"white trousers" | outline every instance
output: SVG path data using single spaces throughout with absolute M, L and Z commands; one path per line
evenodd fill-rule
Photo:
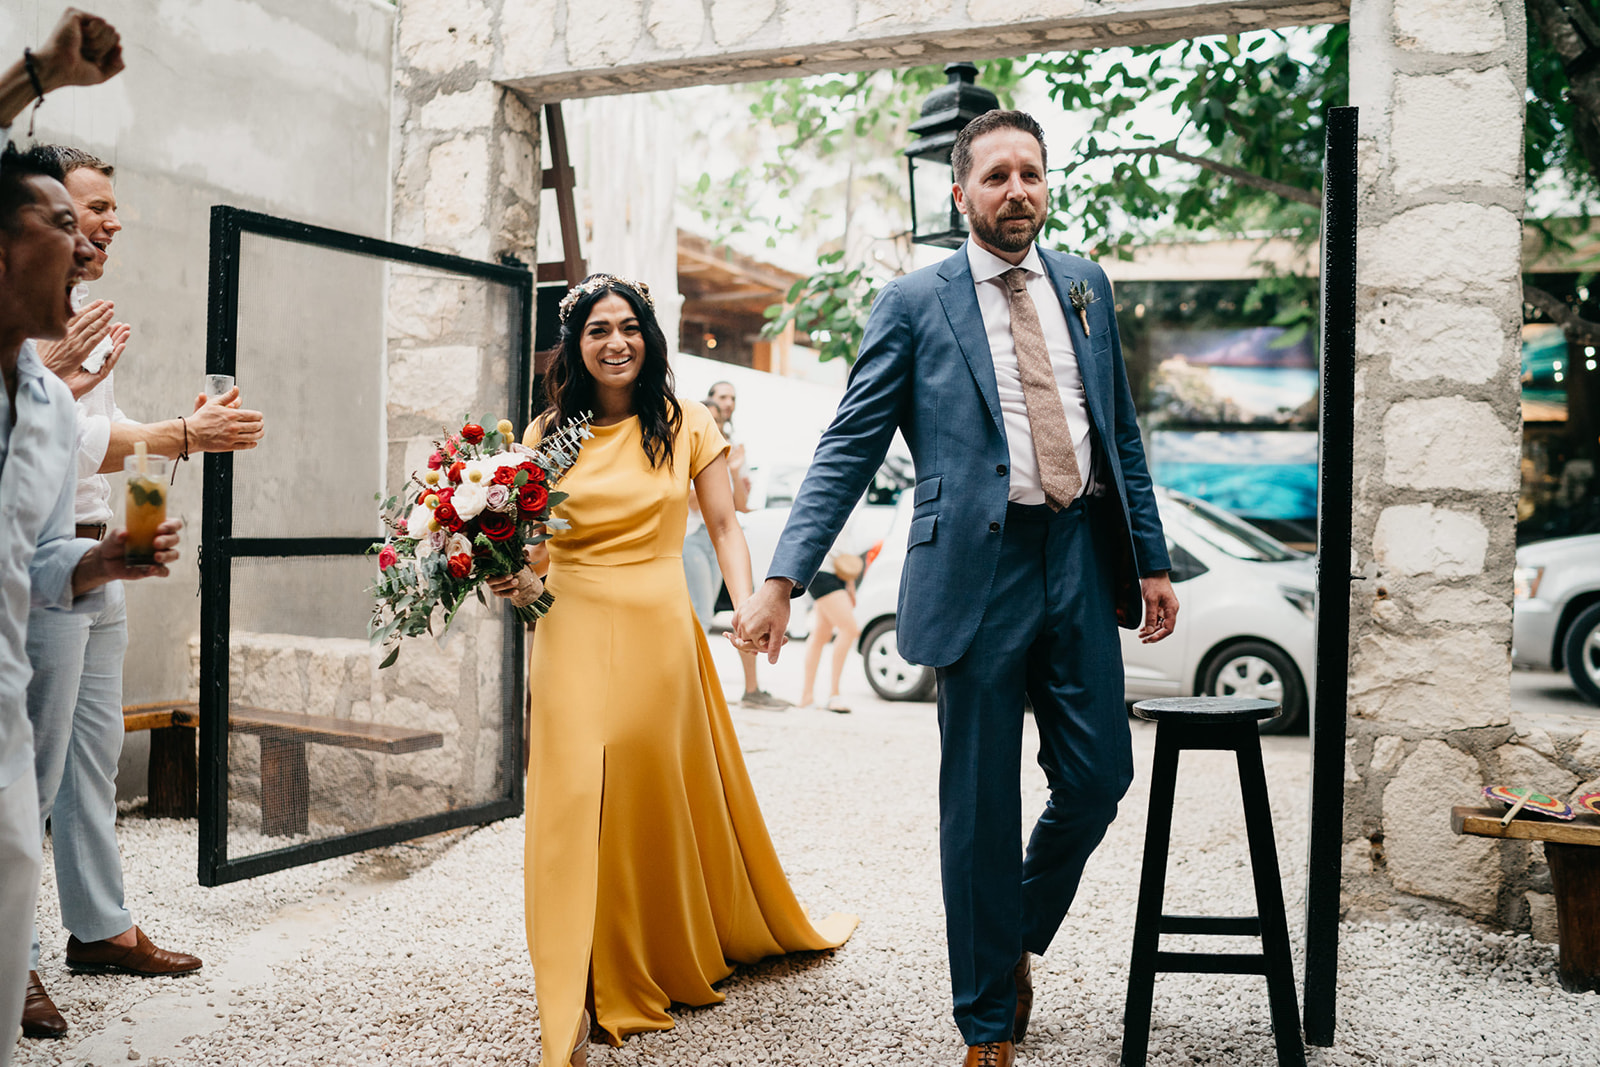
M 18 1036 L 29 967 L 30 942 L 42 864 L 37 787 L 34 775 L 26 773 L 0 789 L 0 1067 L 9 1067 Z

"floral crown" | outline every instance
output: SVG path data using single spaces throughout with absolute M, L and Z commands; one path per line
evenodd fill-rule
M 565 323 L 573 306 L 581 299 L 592 294 L 616 285 L 623 286 L 635 292 L 653 312 L 656 306 L 647 283 L 625 279 L 615 275 L 604 273 L 597 273 L 590 276 L 569 290 L 560 303 L 559 308 L 560 322 Z

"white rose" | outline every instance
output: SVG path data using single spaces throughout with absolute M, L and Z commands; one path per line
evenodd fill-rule
M 471 555 L 473 550 L 472 542 L 462 534 L 456 533 L 449 536 L 447 556 L 453 556 L 462 554 Z
M 433 517 L 432 511 L 422 504 L 418 504 L 414 507 L 407 520 L 407 535 L 419 539 L 425 538 L 429 532 L 429 524 Z
M 486 487 L 481 484 L 475 484 L 464 481 L 451 495 L 451 502 L 459 517 L 464 521 L 471 520 L 482 511 L 486 503 Z
M 463 489 L 469 485 L 486 486 L 492 479 L 493 473 L 498 465 L 492 457 L 475 459 L 467 462 L 461 474 L 461 485 Z

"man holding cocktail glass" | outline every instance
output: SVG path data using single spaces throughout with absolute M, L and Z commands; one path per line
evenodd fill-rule
M 103 597 L 100 588 L 116 580 L 168 574 L 165 564 L 177 558 L 178 522 L 166 523 L 155 541 L 152 565 L 131 568 L 123 557 L 123 531 L 115 531 L 102 542 L 73 538 L 74 414 L 70 392 L 40 361 L 29 338 L 63 338 L 71 311 L 69 292 L 94 257 L 94 249 L 78 228 L 74 206 L 60 183 L 8 153 L 0 157 L 0 373 L 5 387 L 0 396 L 0 1067 L 8 1065 L 25 987 L 26 935 L 37 889 L 41 846 L 31 728 L 26 715 L 26 689 L 31 673 L 25 650 L 30 605 L 46 605 L 58 612 L 95 611 Z M 58 86 L 99 84 L 123 67 L 119 36 L 104 20 L 68 9 L 43 45 L 0 71 L 0 148 L 10 148 L 9 126 L 25 107 Z
M 186 973 L 202 966 L 199 958 L 158 948 L 139 930 L 126 906 L 116 832 L 116 772 L 125 734 L 122 713 L 122 670 L 128 640 L 126 608 L 120 585 L 111 585 L 100 612 L 75 615 L 35 611 L 29 625 L 28 655 L 35 672 L 28 688 L 28 713 L 33 726 L 41 825 L 49 819 L 54 840 L 72 845 L 53 850 L 63 923 L 71 933 L 66 952 L 69 969 L 154 976 Z M 84 305 L 69 325 L 66 339 L 39 347 L 43 364 L 66 382 L 77 398 L 77 449 L 76 532 L 79 537 L 101 538 L 113 517 L 111 473 L 127 472 L 129 557 L 146 550 L 163 516 L 170 464 L 191 454 L 253 448 L 263 435 L 262 415 L 239 407 L 239 390 L 229 381 L 214 388 L 210 380 L 191 413 L 163 422 L 139 423 L 127 418 L 115 402 L 110 368 L 121 358 L 131 330 L 112 321 L 110 303 L 78 301 Z M 112 243 L 120 231 L 111 165 L 78 148 L 36 145 L 23 156 L 60 180 L 73 200 L 81 229 L 95 250 L 82 279 L 92 283 L 102 278 Z M 25 1036 L 60 1037 L 68 1028 L 38 976 L 40 946 L 36 931 L 31 946 L 29 994 L 23 1016 Z

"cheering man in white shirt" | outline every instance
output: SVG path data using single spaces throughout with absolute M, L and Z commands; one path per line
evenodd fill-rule
M 116 843 L 116 771 L 125 733 L 122 714 L 122 672 L 128 637 L 125 603 L 119 582 L 111 584 L 98 613 L 67 615 L 35 609 L 29 623 L 28 652 L 34 673 L 28 688 L 28 712 L 33 728 L 41 827 L 48 818 L 56 847 L 54 856 L 63 925 L 71 932 L 66 951 L 69 969 L 154 976 L 189 972 L 202 966 L 196 957 L 159 948 L 135 925 L 125 902 L 120 855 Z M 100 539 L 113 515 L 109 478 L 142 440 L 153 453 L 185 459 L 189 454 L 254 448 L 263 434 L 262 414 L 238 408 L 238 388 L 214 400 L 200 396 L 191 415 L 146 425 L 128 419 L 117 405 L 110 370 L 121 357 L 130 328 L 111 322 L 112 305 L 96 300 L 76 315 L 64 340 L 39 346 L 43 363 L 65 381 L 77 397 L 76 536 Z M 81 229 L 95 250 L 83 279 L 92 283 L 102 278 L 113 241 L 121 230 L 110 165 L 81 149 L 45 144 L 29 150 L 22 158 L 60 180 L 73 200 Z M 38 976 L 40 946 L 36 930 L 31 945 L 29 988 L 23 1015 L 24 1034 L 31 1037 L 62 1037 L 68 1026 Z

